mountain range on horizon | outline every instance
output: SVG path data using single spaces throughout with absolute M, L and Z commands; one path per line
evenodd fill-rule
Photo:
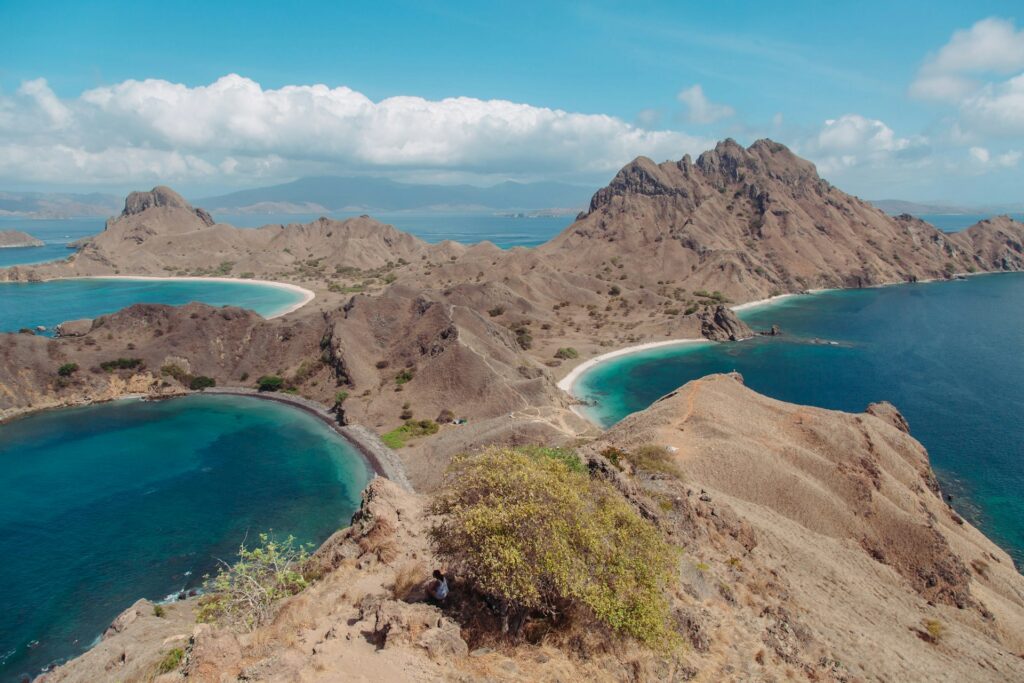
M 357 211 L 370 213 L 394 211 L 455 212 L 489 211 L 534 214 L 575 213 L 587 205 L 597 188 L 554 181 L 521 182 L 507 181 L 491 186 L 407 183 L 379 176 L 310 176 L 279 184 L 251 188 L 195 199 L 193 204 L 207 208 L 211 213 L 323 214 Z M 106 218 L 118 214 L 124 206 L 122 196 L 101 192 L 85 193 L 0 191 L 0 216 L 36 219 L 54 219 L 96 217 Z M 962 215 L 1024 213 L 1024 202 L 976 205 L 944 201 L 918 201 L 899 199 L 874 199 L 867 202 L 891 215 L 910 214 L 915 216 L 937 214 Z

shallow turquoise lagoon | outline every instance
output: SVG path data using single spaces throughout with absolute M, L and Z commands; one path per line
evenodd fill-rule
M 151 303 L 180 305 L 195 301 L 217 306 L 230 305 L 251 309 L 265 317 L 281 313 L 302 300 L 302 293 L 257 282 L 226 282 L 183 279 L 165 280 L 147 280 L 92 278 L 71 278 L 44 282 L 26 283 L 0 282 L 0 332 L 10 332 L 42 325 L 50 329 L 61 322 L 82 318 L 91 318 L 114 312 L 136 303 Z
M 909 420 L 912 434 L 927 447 L 945 491 L 954 495 L 954 506 L 1013 555 L 1019 568 L 1024 562 L 1024 273 L 978 276 L 961 281 L 830 292 L 791 298 L 740 314 L 755 329 L 779 324 L 785 334 L 779 338 L 763 337 L 735 343 L 667 347 L 613 359 L 584 374 L 576 384 L 575 393 L 598 403 L 588 410 L 592 418 L 607 426 L 691 380 L 714 372 L 740 371 L 747 385 L 764 394 L 790 402 L 860 412 L 872 401 L 890 400 Z
M 268 530 L 316 545 L 347 524 L 371 473 L 365 461 L 351 445 L 313 415 L 276 402 L 243 397 L 203 395 L 158 402 L 126 401 L 35 414 L 0 426 L 0 558 L 0 680 L 12 680 L 85 650 L 119 612 L 141 597 L 157 600 L 200 584 L 219 558 L 232 559 L 240 543 Z

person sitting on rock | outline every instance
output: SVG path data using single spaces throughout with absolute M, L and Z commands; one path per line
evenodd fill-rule
M 449 586 L 447 578 L 439 569 L 435 569 L 433 573 L 433 577 L 428 586 L 428 592 L 432 602 L 438 604 L 443 604 L 449 594 Z

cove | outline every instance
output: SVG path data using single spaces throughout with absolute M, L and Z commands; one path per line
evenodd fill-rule
M 57 324 L 70 320 L 109 314 L 136 303 L 180 305 L 195 301 L 217 306 L 232 305 L 250 309 L 267 318 L 281 314 L 305 302 L 306 296 L 301 291 L 262 282 L 227 281 L 181 278 L 163 279 L 69 278 L 40 282 L 0 282 L 0 332 L 12 332 L 24 328 L 46 327 L 49 334 Z
M 909 422 L 912 435 L 924 444 L 945 492 L 954 495 L 953 506 L 1011 554 L 1019 567 L 1024 566 L 1024 273 L 977 276 L 960 281 L 825 292 L 788 298 L 738 313 L 755 330 L 779 324 L 784 335 L 722 344 L 698 344 L 654 349 L 609 360 L 584 373 L 574 385 L 574 394 L 597 404 L 584 410 L 588 417 L 606 427 L 689 381 L 711 373 L 739 371 L 747 385 L 763 394 L 789 402 L 861 413 L 871 401 L 888 400 L 897 406 Z
M 357 450 L 318 418 L 302 410 L 273 401 L 226 395 L 196 395 L 164 401 L 124 401 L 39 413 L 0 426 L 0 557 L 0 680 L 12 680 L 85 651 L 116 615 L 141 597 L 155 600 L 201 585 L 203 575 L 214 570 L 216 558 L 233 559 L 241 542 L 269 530 L 282 537 L 291 534 L 302 543 L 317 544 L 348 523 L 372 471 Z

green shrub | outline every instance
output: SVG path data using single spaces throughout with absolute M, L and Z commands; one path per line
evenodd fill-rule
M 348 399 L 349 395 L 348 391 L 341 390 L 335 393 L 335 405 L 340 405 L 344 403 Z
M 181 648 L 173 648 L 161 659 L 157 666 L 157 673 L 160 675 L 172 672 L 179 668 L 184 658 L 184 650 Z
M 439 426 L 434 420 L 413 420 L 409 419 L 400 427 L 381 435 L 382 441 L 389 447 L 393 449 L 401 448 L 405 446 L 407 441 L 411 439 L 435 434 L 439 430 Z
M 169 376 L 184 384 L 188 382 L 191 376 L 183 369 L 181 367 L 174 364 L 169 364 L 161 367 L 161 375 Z
M 62 377 L 69 377 L 79 369 L 78 363 L 66 363 L 58 367 L 57 374 Z
M 101 363 L 100 366 L 105 372 L 112 372 L 116 370 L 127 369 L 134 369 L 143 365 L 142 359 L 136 358 L 118 358 L 118 359 L 106 361 Z
M 626 458 L 638 469 L 669 474 L 681 478 L 681 472 L 672 453 L 666 447 L 650 444 L 641 446 L 626 454 Z
M 554 357 L 560 359 L 575 359 L 579 357 L 579 353 L 575 348 L 571 347 L 564 347 L 560 348 L 555 352 Z
M 266 533 L 260 534 L 258 546 L 250 549 L 243 544 L 240 548 L 238 561 L 232 565 L 222 561 L 216 577 L 208 577 L 204 586 L 207 593 L 200 600 L 197 620 L 201 622 L 215 622 L 250 631 L 265 623 L 272 616 L 274 603 L 278 600 L 301 591 L 309 584 L 301 571 L 308 558 L 306 550 L 296 544 L 292 536 L 279 543 Z
M 166 610 L 164 606 L 160 604 L 155 604 L 153 608 L 153 615 L 159 618 L 162 618 L 166 616 Z
M 489 317 L 497 317 L 501 315 L 505 312 L 505 307 L 500 305 L 492 308 L 488 310 Z
M 621 295 L 621 290 L 619 286 L 613 284 L 609 289 L 608 294 L 613 297 Z
M 190 379 L 189 384 L 189 388 L 194 391 L 201 391 L 207 388 L 216 386 L 216 382 L 214 379 L 207 376 L 195 376 Z
M 281 377 L 274 375 L 263 375 L 257 381 L 257 389 L 262 392 L 269 391 L 280 391 L 284 385 L 284 381 Z
M 395 377 L 395 381 L 397 385 L 402 385 L 409 382 L 414 378 L 414 372 L 410 369 L 405 369 L 398 373 Z
M 458 457 L 449 468 L 445 486 L 435 499 L 432 511 L 445 517 L 429 531 L 437 557 L 476 591 L 520 615 L 528 612 L 550 615 L 584 611 L 615 632 L 654 646 L 671 646 L 678 642 L 678 636 L 671 628 L 667 592 L 674 580 L 677 554 L 652 524 L 642 518 L 612 486 L 573 469 L 561 458 L 545 457 L 542 451 L 494 448 L 475 456 Z

